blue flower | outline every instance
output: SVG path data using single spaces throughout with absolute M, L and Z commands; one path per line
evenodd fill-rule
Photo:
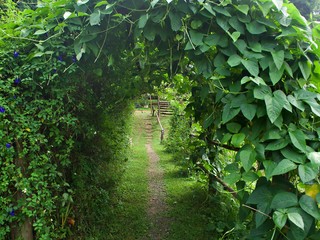
M 21 79 L 17 77 L 16 79 L 15 77 L 14 84 L 16 84 L 17 85 L 21 83 Z
M 9 148 L 7 149 L 11 148 L 11 144 L 9 143 L 7 143 L 6 146 L 6 148 Z
M 18 58 L 19 56 L 19 52 L 15 51 L 14 50 L 14 55 L 13 53 L 14 58 Z
M 60 55 L 56 58 L 58 58 L 58 61 L 63 61 L 63 59 L 62 55 Z
M 75 63 L 77 62 L 77 59 L 75 55 L 73 55 L 72 58 L 72 62 Z
M 1 106 L 0 107 L 0 113 L 4 113 L 5 112 L 5 108 Z
M 15 217 L 15 211 L 12 209 L 9 213 L 9 215 L 13 217 L 14 215 Z

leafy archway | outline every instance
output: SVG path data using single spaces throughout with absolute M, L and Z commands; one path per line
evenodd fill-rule
M 99 117 L 92 124 L 92 118 L 97 112 L 91 109 L 97 101 L 103 106 L 111 106 L 110 95 L 114 101 L 128 98 L 164 80 L 168 81 L 177 73 L 189 76 L 193 85 L 191 102 L 187 111 L 202 125 L 204 132 L 200 137 L 207 142 L 208 148 L 223 147 L 235 150 L 238 154 L 229 168 L 228 182 L 236 184 L 238 200 L 241 204 L 240 215 L 245 220 L 250 214 L 248 207 L 252 209 L 255 216 L 251 237 L 303 239 L 315 233 L 315 226 L 320 217 L 318 207 L 319 197 L 306 195 L 301 184 L 318 181 L 319 165 L 319 118 L 320 114 L 319 99 L 319 26 L 311 28 L 293 4 L 285 3 L 281 0 L 237 1 L 182 1 L 99 1 L 79 0 L 75 3 L 62 0 L 39 3 L 37 8 L 16 12 L 9 0 L 6 7 L 10 10 L 1 31 L 1 41 L 3 56 L 0 63 L 3 68 L 0 108 L 3 128 L 1 142 L 4 149 L 1 153 L 5 183 L 2 187 L 4 213 L 15 203 L 21 214 L 14 220 L 5 214 L 2 221 L 8 225 L 12 222 L 21 222 L 30 231 L 30 220 L 38 236 L 53 236 L 56 226 L 48 221 L 59 209 L 60 215 L 67 214 L 72 194 L 61 191 L 61 187 L 68 178 L 67 173 L 63 182 L 58 180 L 64 167 L 70 165 L 70 154 L 75 145 L 83 139 L 75 137 L 81 127 L 97 124 Z M 53 200 L 51 196 L 57 196 L 63 193 L 63 200 Z M 39 193 L 39 186 L 46 186 L 45 193 Z M 87 134 L 93 134 L 89 126 L 83 131 Z M 3 236 L 9 231 L 8 227 L 0 231 Z M 211 166 L 215 166 L 215 158 L 209 159 Z M 31 194 L 26 193 L 24 189 L 35 189 Z M 57 204 L 63 204 L 63 208 L 56 208 Z M 4 42 L 10 39 L 12 43 L 8 45 Z

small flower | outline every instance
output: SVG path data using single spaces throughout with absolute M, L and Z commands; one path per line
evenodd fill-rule
M 72 62 L 75 63 L 77 62 L 77 59 L 75 55 L 73 55 L 72 58 Z
M 14 58 L 18 58 L 19 56 L 19 52 L 16 51 L 15 50 L 13 54 Z
M 9 215 L 13 217 L 14 215 L 15 217 L 15 213 L 13 208 L 9 213 Z
M 21 79 L 17 77 L 16 79 L 15 77 L 14 84 L 17 85 L 21 83 Z
M 5 112 L 5 108 L 1 106 L 0 107 L 0 113 L 4 113 Z
M 57 69 L 53 69 L 52 71 L 54 74 L 57 73 Z
M 6 146 L 6 148 L 9 148 L 7 149 L 11 148 L 11 144 L 9 143 L 7 143 Z
M 60 60 L 62 63 L 63 59 L 62 55 L 60 55 L 57 57 L 59 62 Z

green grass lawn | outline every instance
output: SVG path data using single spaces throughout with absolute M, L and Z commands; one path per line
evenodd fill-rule
M 147 234 L 149 225 L 146 212 L 147 207 L 148 191 L 147 192 L 148 185 L 146 171 L 148 164 L 148 159 L 145 147 L 146 141 L 146 136 L 144 130 L 144 119 L 149 113 L 149 111 L 137 111 L 133 120 L 132 127 L 132 151 L 127 162 L 126 161 L 125 171 L 114 197 L 115 201 L 114 212 L 113 212 L 107 239 L 122 240 L 140 239 Z

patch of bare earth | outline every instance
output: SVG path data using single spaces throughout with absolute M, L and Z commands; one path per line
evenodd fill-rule
M 168 234 L 169 229 L 169 225 L 170 219 L 166 216 L 167 210 L 167 206 L 165 201 L 166 195 L 163 176 L 164 174 L 159 162 L 160 159 L 153 149 L 151 144 L 152 136 L 152 131 L 151 118 L 146 120 L 145 128 L 147 135 L 147 141 L 146 145 L 147 153 L 149 158 L 148 175 L 149 190 L 148 211 L 148 217 L 151 224 L 151 228 L 148 235 L 147 239 L 158 240 L 165 239 Z

